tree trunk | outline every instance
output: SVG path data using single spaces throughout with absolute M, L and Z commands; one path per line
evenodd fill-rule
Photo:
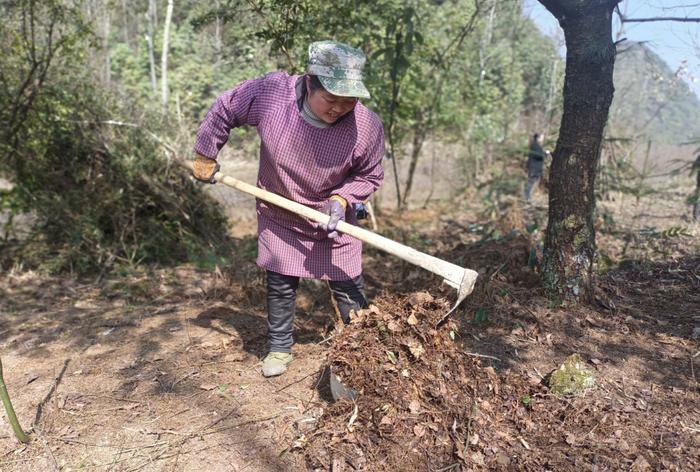
M 168 0 L 164 27 L 162 52 L 161 67 L 161 88 L 162 94 L 161 98 L 162 104 L 162 111 L 163 115 L 167 115 L 168 101 L 168 91 L 169 93 L 167 75 L 168 57 L 169 41 L 170 27 L 172 18 L 173 6 L 173 0 Z
M 544 126 L 544 136 L 548 137 L 553 116 L 554 102 L 556 88 L 559 60 L 556 58 L 552 58 L 552 69 L 550 73 L 550 81 L 544 118 L 545 125 Z
M 110 45 L 111 23 L 110 12 L 106 5 L 102 4 L 103 12 L 103 46 L 105 54 L 105 61 L 104 80 L 107 85 L 110 85 L 111 81 L 111 56 Z
M 216 58 L 215 69 L 217 72 L 223 58 L 223 44 L 221 26 L 221 20 L 219 16 L 220 9 L 220 5 L 219 0 L 216 0 L 215 5 L 216 9 L 215 28 L 215 56 Z
M 156 96 L 157 90 L 157 84 L 155 63 L 154 42 L 155 12 L 155 0 L 149 0 L 149 7 L 146 15 L 147 19 L 147 31 L 145 38 L 147 42 L 149 58 L 149 66 L 151 86 L 154 97 Z
M 132 40 L 130 32 L 129 10 L 127 5 L 126 0 L 121 0 L 122 11 L 123 21 L 123 40 L 131 49 L 132 45 Z
M 414 127 L 414 137 L 406 184 L 403 194 L 401 203 L 403 208 L 408 208 L 408 201 L 412 189 L 415 173 L 429 126 L 430 125 L 423 120 L 422 111 L 418 111 L 416 118 L 416 124 Z
M 543 264 L 544 283 L 550 297 L 556 300 L 587 301 L 594 299 L 593 266 L 595 253 L 594 214 L 595 207 L 594 184 L 604 131 L 614 91 L 613 76 L 615 49 L 612 39 L 612 12 L 618 0 L 583 1 L 579 0 L 539 0 L 557 18 L 564 31 L 567 50 L 564 90 L 563 114 L 550 174 L 549 219 L 546 231 Z

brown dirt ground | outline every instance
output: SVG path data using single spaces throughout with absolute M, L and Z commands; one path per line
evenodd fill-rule
M 17 270 L 0 276 L 0 346 L 6 381 L 18 416 L 26 429 L 35 424 L 30 445 L 17 444 L 4 416 L 0 422 L 0 471 L 98 470 L 125 471 L 455 470 L 597 470 L 700 470 L 699 344 L 692 331 L 700 325 L 700 232 L 684 220 L 682 200 L 662 199 L 657 206 L 609 205 L 618 222 L 600 224 L 598 242 L 607 259 L 601 262 L 596 306 L 554 307 L 544 298 L 536 273 L 527 265 L 532 253 L 539 256 L 541 233 L 522 230 L 533 220 L 543 227 L 545 198 L 539 194 L 532 207 L 507 206 L 495 221 L 476 205 L 456 218 L 432 209 L 406 214 L 403 229 L 384 227 L 385 234 L 481 273 L 475 292 L 443 327 L 433 327 L 454 296 L 436 277 L 370 249 L 366 255 L 366 276 L 374 306 L 341 333 L 334 332 L 326 285 L 306 280 L 300 288 L 296 324 L 295 360 L 286 376 L 265 380 L 259 373 L 259 360 L 265 352 L 264 279 L 251 259 L 252 238 L 240 238 L 236 265 L 223 272 L 184 267 L 161 269 L 108 280 L 84 281 Z M 581 397 L 559 398 L 550 394 L 542 379 L 574 351 L 580 354 L 596 377 L 596 386 Z M 329 354 L 351 386 L 362 392 L 357 402 L 330 402 L 324 370 Z

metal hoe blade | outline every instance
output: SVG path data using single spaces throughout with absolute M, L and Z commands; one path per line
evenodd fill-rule
M 347 400 L 352 400 L 354 401 L 357 397 L 357 391 L 346 386 L 341 380 L 333 371 L 332 367 L 329 367 L 330 385 L 331 394 L 335 402 L 342 399 Z
M 463 274 L 459 286 L 455 287 L 456 284 L 453 283 L 449 280 L 445 279 L 445 282 L 458 289 L 458 297 L 452 308 L 440 319 L 436 325 L 436 327 L 442 325 L 464 300 L 473 291 L 478 274 L 477 272 L 469 269 L 463 269 Z

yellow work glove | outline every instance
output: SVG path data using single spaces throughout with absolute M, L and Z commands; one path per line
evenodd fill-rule
M 210 183 L 215 183 L 214 175 L 220 170 L 220 166 L 216 160 L 197 154 L 193 163 L 192 175 L 199 181 Z

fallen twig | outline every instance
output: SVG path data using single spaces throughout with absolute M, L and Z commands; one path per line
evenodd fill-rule
M 474 357 L 492 359 L 500 362 L 501 360 L 498 358 L 494 356 L 480 354 L 478 353 L 471 353 L 467 352 L 466 355 Z
M 354 428 L 353 429 L 353 425 L 356 420 L 358 416 L 358 412 L 359 412 L 357 404 L 355 404 L 353 413 L 352 414 L 347 425 L 348 431 L 352 432 Z
M 690 368 L 694 386 L 696 390 L 698 390 L 700 386 L 696 378 L 694 368 L 694 359 L 693 361 L 694 356 L 692 354 L 690 357 Z
M 439 469 L 435 469 L 434 472 L 445 472 L 453 469 L 459 466 L 461 464 L 459 463 L 454 463 L 450 465 Z
M 51 387 L 46 395 L 42 400 L 37 406 L 37 410 L 34 419 L 32 423 L 32 428 L 36 428 L 38 425 L 42 415 L 44 406 L 47 404 L 56 390 L 66 371 L 68 365 L 71 360 L 69 357 L 64 362 L 63 366 L 57 377 L 55 379 Z
M 304 376 L 299 379 L 292 382 L 286 385 L 275 391 L 275 393 L 278 393 L 293 385 L 294 385 L 317 373 L 318 372 L 314 371 Z
M 695 428 L 687 426 L 682 422 L 680 422 L 680 423 L 683 428 L 693 432 L 700 433 L 700 428 Z
M 262 417 L 258 417 L 243 421 L 235 424 L 222 427 L 216 429 L 208 432 L 199 434 L 200 435 L 206 435 L 213 434 L 229 429 L 236 428 L 242 426 L 259 422 L 267 421 L 276 418 L 280 416 L 285 412 L 279 411 L 275 413 L 267 416 Z M 196 434 L 193 436 L 197 436 Z
M 50 447 L 39 429 L 35 424 L 34 428 L 34 432 L 39 439 L 48 455 L 54 471 L 60 471 L 60 467 L 57 462 L 55 457 L 52 452 Z

